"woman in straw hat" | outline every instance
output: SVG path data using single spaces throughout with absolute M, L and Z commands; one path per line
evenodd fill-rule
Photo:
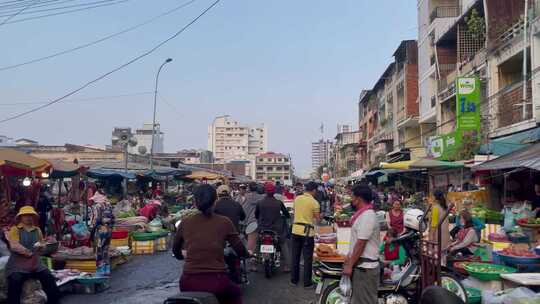
M 6 234 L 11 253 L 5 269 L 5 273 L 8 284 L 8 303 L 19 304 L 23 285 L 25 281 L 32 278 L 40 281 L 43 289 L 47 295 L 48 303 L 58 303 L 60 294 L 54 278 L 51 273 L 41 261 L 39 256 L 44 247 L 42 246 L 43 236 L 41 231 L 37 224 L 39 220 L 39 216 L 32 206 L 28 206 L 21 207 L 15 219 L 17 223 Z

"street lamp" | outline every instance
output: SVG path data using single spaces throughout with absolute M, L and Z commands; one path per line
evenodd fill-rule
M 156 116 L 157 96 L 158 90 L 158 86 L 159 76 L 162 69 L 166 64 L 172 62 L 173 58 L 168 58 L 160 66 L 156 75 L 155 87 L 154 96 L 153 120 L 152 129 L 152 135 L 150 153 L 150 169 L 153 170 L 153 162 L 154 150 L 155 136 Z

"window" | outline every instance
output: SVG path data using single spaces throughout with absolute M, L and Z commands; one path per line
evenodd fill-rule
M 282 169 L 282 167 L 278 167 L 280 166 L 276 167 L 277 172 L 278 171 L 281 171 Z
M 288 158 L 283 158 L 285 159 L 282 161 L 287 162 L 290 160 Z
M 261 166 L 258 166 L 257 169 L 258 171 L 262 171 L 265 169 Z
M 284 170 L 288 171 L 290 168 L 289 166 L 284 166 Z
M 284 176 L 284 180 L 289 180 L 289 176 Z
M 272 167 L 267 167 L 267 171 L 274 171 L 274 168 Z
M 277 160 L 278 162 L 282 162 L 282 158 L 278 158 Z
M 263 158 L 259 158 L 259 162 L 264 162 L 264 159 Z
M 431 106 L 432 108 L 435 107 L 436 103 L 436 96 L 432 96 L 431 99 Z
M 272 162 L 272 158 L 268 158 L 268 160 L 267 158 L 268 162 Z

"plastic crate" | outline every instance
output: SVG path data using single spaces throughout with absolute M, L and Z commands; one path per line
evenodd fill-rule
M 125 237 L 127 238 L 119 239 L 111 239 L 110 247 L 118 247 L 129 246 L 129 238 Z
M 155 242 L 154 240 L 146 241 L 138 241 L 134 240 L 133 239 L 131 248 L 134 255 L 149 255 L 154 254 L 155 250 Z
M 155 250 L 158 251 L 167 251 L 168 249 L 168 237 L 160 237 L 155 240 Z
M 96 261 L 97 260 L 94 259 L 90 260 L 66 260 L 66 263 L 65 268 L 68 269 L 73 269 L 78 270 L 82 272 L 86 272 L 95 273 L 96 271 Z

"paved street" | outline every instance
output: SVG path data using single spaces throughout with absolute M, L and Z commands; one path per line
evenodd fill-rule
M 64 303 L 68 304 L 89 303 L 112 304 L 143 304 L 162 303 L 164 299 L 178 292 L 178 278 L 182 263 L 176 260 L 168 253 L 161 253 L 151 256 L 136 256 L 127 264 L 121 266 L 114 272 L 111 281 L 111 288 L 99 294 L 93 295 L 69 295 L 64 298 Z M 313 300 L 314 290 L 307 291 L 302 288 L 291 288 L 288 283 L 288 275 L 282 274 L 276 276 L 268 280 L 260 273 L 250 275 L 251 284 L 245 288 L 244 303 L 270 304 L 275 303 L 308 303 Z

